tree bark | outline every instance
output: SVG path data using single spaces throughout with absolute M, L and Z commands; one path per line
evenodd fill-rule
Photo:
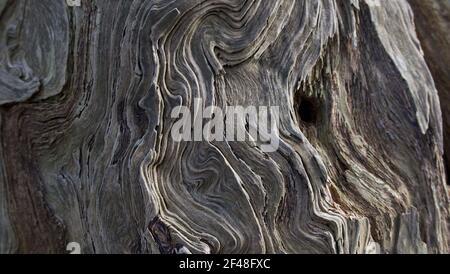
M 437 87 L 441 95 L 445 121 L 449 121 L 448 94 L 448 58 L 447 14 L 430 12 L 433 0 L 353 0 L 251 1 L 217 0 L 205 1 L 109 0 L 75 1 L 53 0 L 0 0 L 0 253 L 65 253 L 68 242 L 79 242 L 82 253 L 448 253 L 449 204 L 445 173 L 443 132 L 450 132 L 450 126 L 443 124 Z M 254 142 L 206 141 L 177 142 L 171 138 L 172 110 L 181 105 L 193 108 L 195 98 L 201 98 L 206 106 L 280 106 L 279 147 L 275 152 L 264 152 Z
M 448 65 L 450 62 L 450 35 L 448 31 L 450 28 L 450 1 L 429 1 L 409 0 L 414 13 L 417 32 L 426 58 L 427 63 L 433 75 L 440 99 L 443 117 L 444 139 L 444 156 L 446 169 L 447 173 L 450 169 L 450 160 L 448 156 L 450 152 L 450 127 L 450 69 Z

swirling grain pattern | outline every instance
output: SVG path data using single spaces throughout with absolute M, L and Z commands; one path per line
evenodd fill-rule
M 269 1 L 247 0 L 82 0 L 80 7 L 69 5 L 63 0 L 0 0 L 0 253 L 64 252 L 67 242 L 80 242 L 83 253 L 445 253 L 449 251 L 448 241 L 449 205 L 444 172 L 442 122 L 438 94 L 415 31 L 414 17 L 407 0 L 301 0 Z M 169 136 L 174 120 L 170 115 L 172 109 L 181 105 L 193 108 L 194 98 L 201 98 L 206 106 L 280 106 L 279 149 L 272 153 L 264 152 L 249 142 L 176 142 Z M 312 118 L 305 121 L 305 109 Z

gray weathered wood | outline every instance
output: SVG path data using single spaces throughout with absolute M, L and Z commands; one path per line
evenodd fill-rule
M 413 10 L 406 0 L 348 0 L 252 1 L 217 0 L 205 1 L 82 0 L 79 7 L 62 0 L 0 0 L 0 253 L 64 253 L 69 242 L 79 242 L 84 253 L 448 253 L 449 204 L 444 172 L 442 116 L 436 86 L 425 59 L 415 28 Z M 180 104 L 192 107 L 194 98 L 201 98 L 209 105 L 280 106 L 280 148 L 274 153 L 265 153 L 248 142 L 176 142 L 170 138 L 171 110 Z M 427 12 L 425 7 L 413 5 L 414 13 Z M 426 25 L 421 27 L 421 39 L 426 40 Z

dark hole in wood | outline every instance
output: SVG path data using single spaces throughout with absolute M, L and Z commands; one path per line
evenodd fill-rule
M 317 122 L 319 109 L 319 105 L 316 99 L 315 98 L 305 97 L 301 97 L 300 100 L 298 108 L 298 114 L 301 120 L 305 123 L 310 124 L 314 124 Z

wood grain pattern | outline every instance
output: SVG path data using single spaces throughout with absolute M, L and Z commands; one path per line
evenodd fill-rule
M 426 40 L 425 30 L 417 37 L 414 13 L 427 12 L 427 8 L 409 4 L 407 0 L 288 0 L 284 1 L 190 0 L 82 0 L 80 6 L 70 5 L 64 0 L 0 0 L 0 253 L 64 253 L 68 242 L 79 242 L 84 253 L 449 253 L 449 204 L 445 174 L 442 114 L 435 82 L 440 69 L 429 70 L 419 39 Z M 266 154 L 249 142 L 176 142 L 169 137 L 174 121 L 170 116 L 171 110 L 180 105 L 192 107 L 195 98 L 202 98 L 207 106 L 280 106 L 279 150 Z M 426 46 L 427 58 L 436 50 Z

